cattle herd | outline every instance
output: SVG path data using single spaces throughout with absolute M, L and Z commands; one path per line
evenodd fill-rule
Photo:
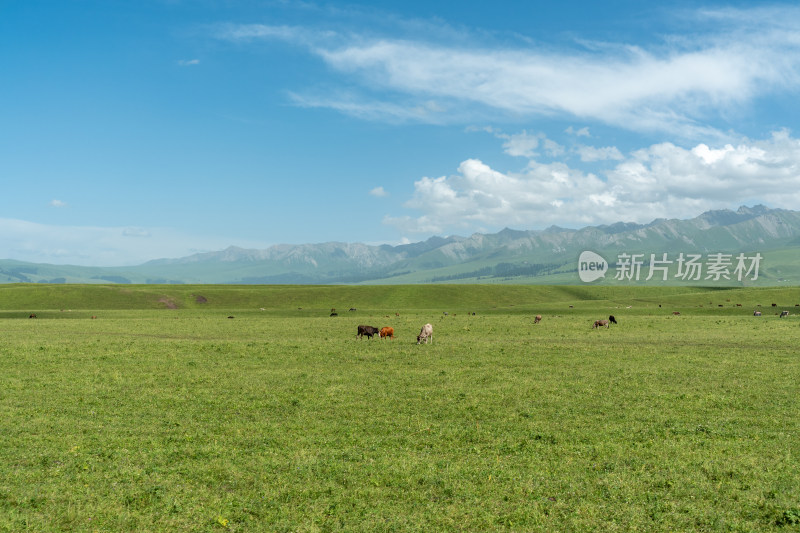
M 394 339 L 394 328 L 390 327 L 384 327 L 379 330 L 378 328 L 366 325 L 359 325 L 357 328 L 357 337 L 362 340 L 364 335 L 370 339 L 377 334 L 381 339 L 385 338 Z M 417 337 L 417 344 L 419 344 L 423 341 L 427 344 L 429 338 L 432 344 L 433 341 L 432 337 L 433 331 L 432 324 L 428 323 L 421 327 L 420 333 Z
M 382 339 L 387 338 L 394 339 L 394 328 L 388 327 L 379 328 L 366 325 L 359 325 L 357 328 L 357 338 L 362 339 L 364 335 L 371 339 L 374 335 Z M 432 344 L 433 339 L 433 329 L 432 324 L 428 323 L 421 327 L 419 335 L 417 335 L 417 344 L 426 343 L 427 345 L 429 338 Z M 592 324 L 592 329 L 609 328 L 611 324 L 617 325 L 618 321 L 614 315 L 609 315 L 607 319 L 594 320 Z M 543 318 L 541 314 L 536 314 L 533 319 L 533 323 L 537 324 L 541 323 Z M 789 311 L 781 311 L 779 315 L 781 318 L 789 316 Z M 757 310 L 752 314 L 755 316 L 762 316 L 762 312 Z M 671 315 L 680 316 L 681 312 L 673 311 Z M 449 315 L 445 311 L 444 316 Z M 742 307 L 738 303 L 737 306 Z M 468 313 L 473 315 L 476 313 Z

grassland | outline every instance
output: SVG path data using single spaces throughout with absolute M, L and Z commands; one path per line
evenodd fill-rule
M 798 531 L 800 527 L 800 317 L 800 289 L 738 289 L 510 286 L 267 287 L 11 285 L 0 287 L 0 357 L 4 366 L 0 396 L 0 531 Z M 358 323 L 395 327 L 396 340 L 358 340 L 355 335 Z M 416 346 L 415 336 L 425 321 L 434 324 L 434 344 Z M 593 331 L 592 320 L 615 314 L 618 326 Z M 775 314 L 785 308 L 793 314 L 783 319 Z

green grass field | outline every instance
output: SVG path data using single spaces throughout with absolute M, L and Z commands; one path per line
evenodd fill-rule
M 91 286 L 11 285 L 0 287 L 0 357 L 4 366 L 0 394 L 0 531 L 800 531 L 800 335 L 800 289 L 731 289 L 448 285 L 355 287 Z M 357 324 L 395 327 L 396 340 L 356 339 Z M 434 325 L 434 343 L 417 346 L 415 336 L 426 321 Z M 592 330 L 591 322 L 613 313 L 620 323 L 608 329 Z

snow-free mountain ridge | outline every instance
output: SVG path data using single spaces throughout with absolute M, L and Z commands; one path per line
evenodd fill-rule
M 0 260 L 0 282 L 32 282 L 207 283 L 262 284 L 379 283 L 474 282 L 576 283 L 576 259 L 583 250 L 592 250 L 612 259 L 619 253 L 662 253 L 759 252 L 776 255 L 783 263 L 772 262 L 773 274 L 766 268 L 764 279 L 777 283 L 793 270 L 800 272 L 800 212 L 758 206 L 709 211 L 689 220 L 659 218 L 645 225 L 625 222 L 573 229 L 552 226 L 544 230 L 518 230 L 507 228 L 493 234 L 476 233 L 470 236 L 432 237 L 424 241 L 396 246 L 337 242 L 292 245 L 282 244 L 259 250 L 235 247 L 173 259 L 160 259 L 133 267 L 98 268 L 31 264 Z

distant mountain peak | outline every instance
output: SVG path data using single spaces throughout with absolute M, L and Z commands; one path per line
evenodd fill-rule
M 624 222 L 573 229 L 551 226 L 543 230 L 517 230 L 506 227 L 494 234 L 476 233 L 470 236 L 433 236 L 424 241 L 393 246 L 340 242 L 309 244 L 278 244 L 265 249 L 249 249 L 233 245 L 219 251 L 203 252 L 181 258 L 155 260 L 136 267 L 114 268 L 62 267 L 5 261 L 0 264 L 0 282 L 96 283 L 100 280 L 116 283 L 254 283 L 273 284 L 296 283 L 308 284 L 335 283 L 418 283 L 463 280 L 479 281 L 492 278 L 540 280 L 544 282 L 569 283 L 572 279 L 568 275 L 581 251 L 592 250 L 610 257 L 622 252 L 653 253 L 692 253 L 768 251 L 783 248 L 795 250 L 800 246 L 800 212 L 756 206 L 711 210 L 690 219 L 655 219 L 647 224 Z M 790 272 L 793 264 L 782 265 Z
M 738 207 L 737 213 L 743 215 L 750 215 L 759 216 L 767 213 L 773 210 L 763 205 L 759 204 L 752 207 L 742 206 Z
M 773 210 L 762 205 L 757 205 L 752 207 L 741 206 L 735 212 L 729 209 L 713 210 L 707 211 L 695 218 L 705 222 L 711 226 L 727 226 L 735 224 L 779 210 Z

